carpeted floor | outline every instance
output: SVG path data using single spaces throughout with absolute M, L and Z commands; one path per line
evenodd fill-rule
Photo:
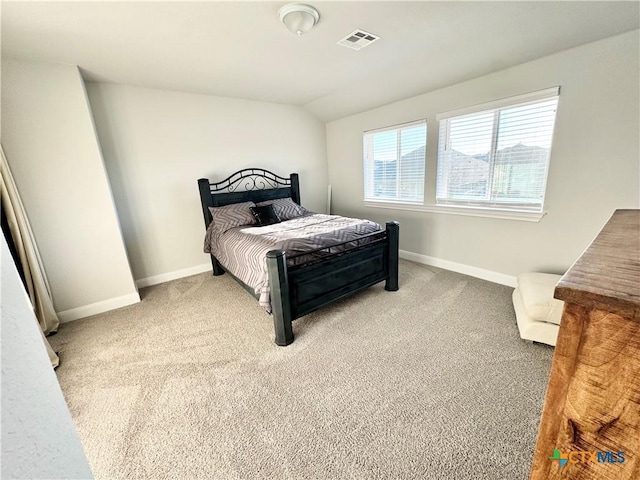
M 274 346 L 271 319 L 244 290 L 228 276 L 197 275 L 141 290 L 142 303 L 65 325 L 49 340 L 62 358 L 57 373 L 96 479 L 389 479 L 528 479 L 553 348 L 520 341 L 510 297 L 512 289 L 455 273 L 402 261 L 399 292 L 385 292 L 382 284 L 294 323 L 295 342 L 289 347 Z

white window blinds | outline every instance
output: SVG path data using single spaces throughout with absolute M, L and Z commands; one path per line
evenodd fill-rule
M 406 203 L 424 203 L 424 183 L 426 140 L 426 120 L 419 121 L 363 133 L 364 186 L 364 201 L 386 201 Z
M 436 203 L 442 205 L 470 206 L 514 210 L 542 212 L 558 98 L 559 88 L 555 88 L 495 103 L 488 109 L 486 105 L 478 107 L 475 112 L 468 108 L 461 114 L 445 114 L 439 117 L 439 137 L 436 188 Z

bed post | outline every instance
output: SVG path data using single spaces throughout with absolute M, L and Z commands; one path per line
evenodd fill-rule
M 200 195 L 201 203 L 205 225 L 207 229 L 212 220 L 212 216 L 208 208 L 213 206 L 213 201 L 210 188 L 210 184 L 209 180 L 205 178 L 200 178 L 202 179 L 198 179 L 198 186 Z
M 386 280 L 385 286 L 385 290 L 391 291 L 395 291 L 399 290 L 398 281 L 399 245 L 399 223 L 395 221 L 386 222 L 386 230 L 388 246 L 388 270 L 389 274 Z
M 292 329 L 292 320 L 289 295 L 289 287 L 286 264 L 285 255 L 284 251 L 278 250 L 273 250 L 268 252 L 266 256 L 270 290 L 270 298 L 274 323 L 275 335 L 275 343 L 280 346 L 285 346 L 291 344 L 294 339 Z
M 211 193 L 210 182 L 207 178 L 198 179 L 198 186 L 200 195 L 201 203 L 205 225 L 207 229 L 212 220 L 212 216 L 209 207 L 212 207 L 214 202 Z M 211 259 L 213 274 L 215 276 L 223 275 L 225 272 L 221 265 L 213 255 L 211 255 Z
M 291 197 L 293 201 L 299 205 L 301 204 L 299 182 L 299 177 L 297 173 L 291 173 L 290 176 L 292 195 Z
M 224 274 L 225 270 L 224 269 L 214 255 L 210 255 L 211 259 L 213 274 L 213 276 L 219 276 Z

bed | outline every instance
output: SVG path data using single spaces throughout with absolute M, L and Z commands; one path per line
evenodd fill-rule
M 198 180 L 202 211 L 206 228 L 205 251 L 210 253 L 214 276 L 229 274 L 260 302 L 273 316 L 276 344 L 284 347 L 294 341 L 292 321 L 383 281 L 387 291 L 398 291 L 399 222 L 387 222 L 384 229 L 373 222 L 330 215 L 315 214 L 300 207 L 299 177 L 295 172 L 287 178 L 259 168 L 250 168 L 238 171 L 221 181 L 212 183 L 204 177 Z M 273 203 L 299 209 L 302 214 L 277 224 L 262 226 L 234 226 L 225 230 L 222 212 L 237 208 L 243 212 L 248 201 L 260 205 Z M 247 272 L 249 264 L 262 271 L 255 273 Z M 214 223 L 212 211 L 218 216 Z

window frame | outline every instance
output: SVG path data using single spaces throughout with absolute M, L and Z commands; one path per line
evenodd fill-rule
M 544 214 L 544 205 L 547 187 L 549 169 L 559 102 L 560 87 L 556 86 L 542 90 L 485 103 L 435 115 L 438 122 L 438 148 L 436 154 L 436 173 L 434 199 L 434 207 L 441 208 L 472 209 L 472 211 L 485 210 L 491 212 L 498 212 L 527 214 L 541 218 Z M 542 102 L 557 98 L 556 110 L 550 137 L 549 152 L 542 181 L 542 197 L 538 208 L 534 202 L 500 202 L 490 198 L 490 193 L 493 188 L 493 181 L 495 177 L 495 162 L 500 135 L 499 130 L 499 123 L 501 110 L 516 107 L 521 107 Z M 489 164 L 488 198 L 485 200 L 479 199 L 457 200 L 438 198 L 438 173 L 441 166 L 441 153 L 442 141 L 450 142 L 449 130 L 451 126 L 450 120 L 467 116 L 478 115 L 483 113 L 493 113 L 493 118 Z M 445 145 L 442 151 L 447 151 Z
M 464 205 L 450 205 L 436 204 L 438 153 L 440 133 L 440 119 L 474 113 L 527 102 L 533 102 L 554 96 L 560 97 L 561 86 L 555 86 L 523 94 L 511 96 L 500 99 L 449 111 L 438 113 L 435 117 L 436 124 L 432 125 L 427 119 L 427 139 L 425 151 L 425 173 L 424 200 L 423 204 L 408 203 L 399 201 L 371 200 L 363 200 L 363 207 L 378 209 L 406 211 L 491 218 L 531 222 L 538 222 L 546 215 L 545 206 L 545 200 L 548 183 L 548 174 L 551 161 L 551 155 L 548 162 L 545 180 L 545 188 L 541 212 L 534 212 L 529 210 L 501 209 L 486 206 Z M 414 122 L 405 122 L 377 129 L 366 130 L 363 134 L 395 128 Z M 552 137 L 551 148 L 555 137 L 560 104 L 560 98 L 558 98 L 558 104 Z M 435 152 L 429 145 L 436 145 Z
M 426 118 L 419 119 L 364 131 L 362 135 L 363 195 L 363 204 L 366 206 L 379 206 L 391 205 L 413 207 L 425 205 L 425 187 L 427 176 L 427 156 L 428 134 L 428 123 Z M 425 131 L 424 142 L 425 140 L 425 152 L 423 160 L 421 200 L 414 200 L 398 198 L 375 198 L 367 196 L 367 183 L 374 185 L 374 173 L 372 168 L 367 168 L 368 160 L 367 153 L 367 136 L 385 132 L 396 131 L 399 136 L 401 130 L 413 127 L 420 125 L 424 125 Z M 397 189 L 399 192 L 401 179 L 398 170 L 396 170 Z M 397 144 L 398 162 L 401 157 L 400 153 L 402 148 L 402 144 L 399 140 Z

